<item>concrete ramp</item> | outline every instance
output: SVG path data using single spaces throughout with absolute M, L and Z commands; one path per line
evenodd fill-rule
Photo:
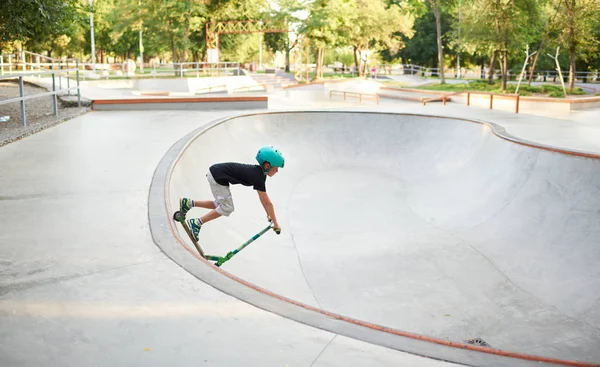
M 454 119 L 405 114 L 318 111 L 253 114 L 221 120 L 184 138 L 165 158 L 171 162 L 165 174 L 162 206 L 166 205 L 162 218 L 177 210 L 179 196 L 213 200 L 205 176 L 210 164 L 229 161 L 253 163 L 257 148 L 271 143 L 283 151 L 287 164 L 272 178 L 267 178 L 267 188 L 283 229 L 280 237 L 270 231 L 218 270 L 186 253 L 175 255 L 175 247 L 163 250 L 191 272 L 224 291 L 252 303 L 255 297 L 271 297 L 254 304 L 307 324 L 385 346 L 448 361 L 476 365 L 538 365 L 549 362 L 567 365 L 595 365 L 600 361 L 600 159 L 535 148 L 504 139 L 492 125 Z M 253 189 L 236 185 L 232 189 L 236 211 L 228 218 L 221 218 L 203 227 L 200 242 L 206 252 L 222 256 L 267 225 L 264 212 Z M 194 248 L 179 225 L 170 223 L 189 251 Z M 204 215 L 204 209 L 194 208 L 187 217 Z M 302 316 L 293 317 L 293 307 L 301 309 Z M 357 325 L 366 326 L 363 331 L 352 329 Z M 404 341 L 390 340 L 401 335 Z

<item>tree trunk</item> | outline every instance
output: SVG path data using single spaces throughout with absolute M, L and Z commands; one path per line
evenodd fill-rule
M 187 56 L 189 47 L 190 27 L 190 16 L 189 14 L 185 17 L 185 21 L 184 42 L 184 46 L 182 52 L 182 61 L 180 62 L 187 62 Z M 189 10 L 189 1 L 186 3 Z
M 503 50 L 502 52 L 501 50 L 501 71 L 502 75 L 501 88 L 503 92 L 506 92 L 507 86 L 508 73 L 507 66 L 508 52 L 507 50 Z
M 285 72 L 290 72 L 290 56 L 291 48 L 286 48 L 285 66 Z
M 321 56 L 320 61 L 321 67 L 320 78 L 323 79 L 323 72 L 324 52 L 324 47 L 321 47 Z
M 576 57 L 575 53 L 577 40 L 576 40 L 574 32 L 575 25 L 574 12 L 575 4 L 575 0 L 567 0 L 566 2 L 568 9 L 568 16 L 569 38 L 569 55 L 570 59 L 569 78 L 569 91 L 571 91 L 574 87 L 576 68 L 575 61 L 576 63 Z
M 528 84 L 531 85 L 533 78 L 534 73 L 539 54 L 542 52 L 543 45 L 543 41 L 538 50 L 538 51 L 534 56 L 529 68 L 529 75 Z
M 173 63 L 174 75 L 177 76 L 179 75 L 178 71 L 178 67 L 174 64 L 177 62 L 177 51 L 176 49 L 174 36 L 171 34 L 170 40 L 171 42 L 172 61 Z
M 498 51 L 494 50 L 490 61 L 490 65 L 488 73 L 488 84 L 490 85 L 494 84 L 495 66 Z
M 438 75 L 440 76 L 441 84 L 445 84 L 444 66 L 443 61 L 444 60 L 443 53 L 442 45 L 441 24 L 441 18 L 439 8 L 436 0 L 430 0 L 430 2 L 436 21 L 437 44 L 438 58 Z
M 576 77 L 576 57 L 574 47 L 570 50 L 570 59 L 569 80 L 569 91 L 573 90 Z
M 353 46 L 355 64 L 357 71 L 359 77 L 362 76 L 361 71 L 361 60 L 359 54 L 360 54 L 360 50 L 358 50 L 356 46 Z
M 315 60 L 316 66 L 314 80 L 318 80 L 320 79 L 321 69 L 322 68 L 321 61 L 321 54 L 323 50 L 323 48 L 321 47 L 317 47 L 315 54 Z

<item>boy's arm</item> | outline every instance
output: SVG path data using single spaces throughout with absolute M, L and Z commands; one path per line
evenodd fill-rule
M 275 217 L 274 207 L 267 193 L 263 191 L 257 191 L 260 201 L 264 208 L 268 216 L 273 222 L 273 227 L 276 233 L 280 234 L 280 229 L 276 216 Z

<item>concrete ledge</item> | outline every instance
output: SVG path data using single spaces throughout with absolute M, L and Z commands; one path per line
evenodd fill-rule
M 123 110 L 195 110 L 224 109 L 228 110 L 235 109 L 261 109 L 268 108 L 268 97 L 264 96 L 253 96 L 251 97 L 215 97 L 193 98 L 151 98 L 94 100 L 92 103 L 92 109 L 96 111 Z
M 583 110 L 587 109 L 600 108 L 600 97 L 567 98 L 567 99 L 558 98 L 521 96 L 519 103 L 519 111 L 524 112 L 534 111 L 537 109 L 549 110 L 559 112 L 565 112 L 575 110 Z M 423 101 L 423 95 L 431 94 L 433 95 L 454 94 L 455 101 L 462 104 L 466 104 L 467 100 L 467 91 L 462 94 L 446 93 L 441 91 L 425 90 L 402 88 L 383 87 L 379 90 L 391 91 L 402 94 L 398 97 L 392 97 L 390 93 L 385 94 L 379 93 L 380 97 L 395 98 L 416 101 Z M 514 111 L 516 104 L 515 100 L 516 96 L 507 94 L 494 94 L 493 109 Z M 490 98 L 486 93 L 472 92 L 470 96 L 470 106 L 488 107 Z M 416 97 L 410 97 L 411 94 Z

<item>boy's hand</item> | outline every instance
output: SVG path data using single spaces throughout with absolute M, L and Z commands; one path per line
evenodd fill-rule
M 278 236 L 281 232 L 281 229 L 277 223 L 274 223 L 273 225 L 273 229 Z

